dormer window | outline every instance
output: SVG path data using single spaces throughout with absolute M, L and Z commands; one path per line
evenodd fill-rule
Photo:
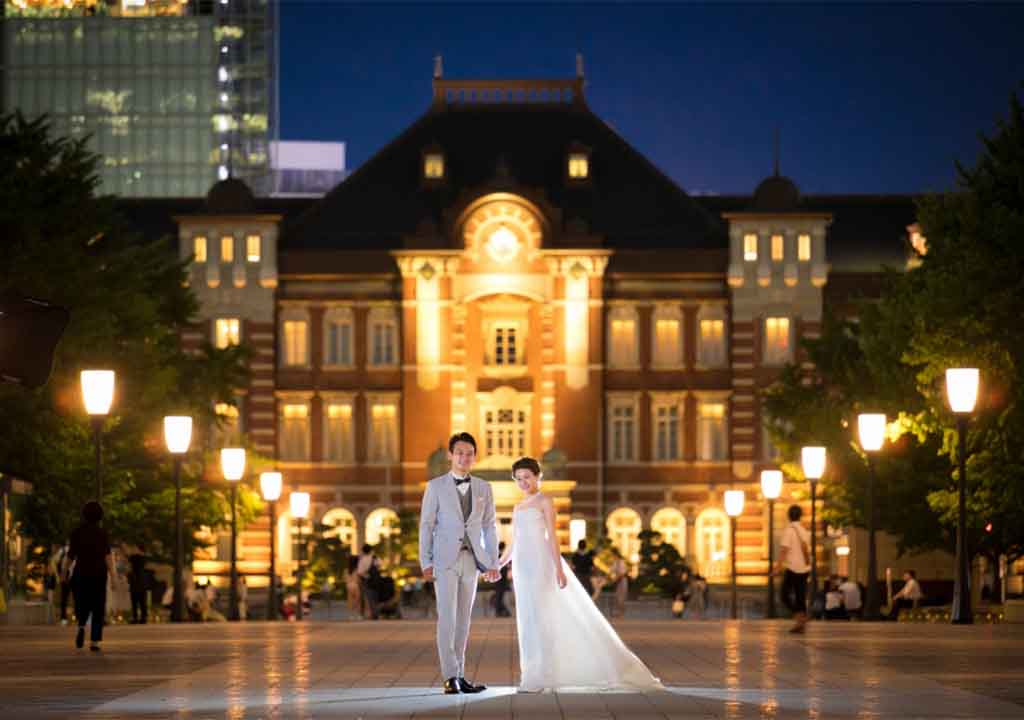
M 784 258 L 784 237 L 779 234 L 771 235 L 771 257 L 772 261 L 782 261 Z
M 811 260 L 811 238 L 809 234 L 800 234 L 798 237 L 798 260 L 804 262 Z
M 430 180 L 439 180 L 444 178 L 445 172 L 445 160 L 444 156 L 441 152 L 431 151 L 424 154 L 423 159 L 423 174 L 425 179 Z
M 589 176 L 589 155 L 583 152 L 571 152 L 568 157 L 568 175 L 571 180 L 586 180 Z

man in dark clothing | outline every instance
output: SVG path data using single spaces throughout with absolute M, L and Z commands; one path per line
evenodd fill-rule
M 585 539 L 581 539 L 578 543 L 577 549 L 572 558 L 572 564 L 574 573 L 589 595 L 593 596 L 593 587 L 591 577 L 593 573 L 594 563 L 594 552 L 587 549 L 587 544 Z
M 146 568 L 147 559 L 144 546 L 140 544 L 137 552 L 128 557 L 130 567 L 129 588 L 132 607 L 132 624 L 146 624 L 148 617 L 148 596 L 150 588 Z
M 115 575 L 108 533 L 99 525 L 104 515 L 98 502 L 90 501 L 82 509 L 82 524 L 71 533 L 67 562 L 74 563 L 72 582 L 76 616 L 79 626 L 76 636 L 76 647 L 81 648 L 84 644 L 85 623 L 91 618 L 90 650 L 99 651 L 102 638 L 106 604 L 107 574 Z

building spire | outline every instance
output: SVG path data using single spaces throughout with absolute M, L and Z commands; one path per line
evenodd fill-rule
M 576 53 L 576 75 L 578 79 L 583 80 L 584 78 L 584 61 L 582 53 Z
M 443 76 L 443 62 L 441 53 L 434 56 L 434 60 L 433 79 L 441 79 Z

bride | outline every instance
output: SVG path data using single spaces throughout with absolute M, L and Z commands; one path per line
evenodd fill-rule
M 624 644 L 561 557 L 555 527 L 555 513 L 552 500 L 539 490 L 542 476 L 538 462 L 525 456 L 513 464 L 513 478 L 526 497 L 513 509 L 513 538 L 499 561 L 500 568 L 511 562 L 515 594 L 521 677 L 519 691 L 536 692 L 546 690 L 655 690 L 663 687 L 646 667 Z

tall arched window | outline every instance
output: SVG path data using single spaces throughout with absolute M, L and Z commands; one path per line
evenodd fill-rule
M 365 530 L 367 544 L 376 545 L 381 542 L 389 540 L 392 535 L 397 535 L 399 528 L 399 519 L 397 513 L 389 508 L 377 508 L 367 515 Z
M 620 551 L 627 562 L 634 565 L 639 561 L 640 540 L 638 536 L 642 529 L 642 523 L 639 514 L 630 508 L 623 507 L 613 510 L 609 515 L 606 522 L 609 537 L 613 545 Z
M 675 508 L 665 507 L 655 512 L 651 519 L 651 530 L 660 533 L 664 543 L 674 546 L 681 556 L 685 557 L 686 551 L 686 520 L 682 513 Z
M 729 574 L 729 564 L 728 559 L 730 550 L 729 527 L 729 520 L 725 513 L 719 508 L 707 508 L 698 515 L 696 525 L 697 558 L 701 574 L 711 581 L 726 579 Z
M 323 537 L 337 537 L 344 546 L 348 547 L 353 554 L 358 554 L 358 536 L 356 519 L 353 513 L 345 508 L 333 508 L 326 513 L 320 521 L 324 528 Z

